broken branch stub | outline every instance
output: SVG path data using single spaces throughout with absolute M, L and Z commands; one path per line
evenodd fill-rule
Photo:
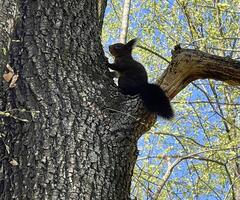
M 175 48 L 172 52 L 172 60 L 168 67 L 164 72 L 158 81 L 158 83 L 166 92 L 170 99 L 174 98 L 176 95 L 190 83 L 195 80 L 200 79 L 213 79 L 223 81 L 229 84 L 234 85 L 240 85 L 240 62 L 232 59 L 209 54 L 198 50 L 188 49 Z

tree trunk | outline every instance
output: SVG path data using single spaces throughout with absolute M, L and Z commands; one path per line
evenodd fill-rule
M 238 157 L 235 162 L 234 165 L 233 169 L 234 173 L 234 177 L 233 178 L 234 182 L 232 183 L 233 185 L 234 190 L 235 194 L 235 198 L 236 200 L 240 200 L 240 161 L 239 157 Z
M 2 169 L 1 184 L 2 191 L 1 199 L 94 199 L 129 199 L 132 172 L 137 156 L 137 149 L 136 145 L 139 135 L 135 128 L 137 118 L 128 114 L 131 109 L 137 111 L 138 100 L 134 99 L 129 101 L 121 95 L 108 75 L 107 62 L 101 45 L 100 36 L 102 21 L 103 14 L 106 1 L 66 1 L 21 1 L 17 6 L 19 17 L 16 24 L 11 47 L 9 53 L 9 64 L 19 77 L 15 88 L 4 90 L 8 100 L 1 105 L 1 109 L 11 114 L 12 117 L 3 117 L 5 123 L 3 132 L 1 158 Z M 4 81 L 5 88 L 9 87 L 9 83 Z
M 8 61 L 1 60 L 2 67 L 8 63 L 14 69 L 14 74 L 19 76 L 15 87 L 9 89 L 9 83 L 3 81 L 0 99 L 1 119 L 5 124 L 1 126 L 1 165 L 0 169 L 1 181 L 1 198 L 6 200 L 13 199 L 85 199 L 124 200 L 129 199 L 132 172 L 137 156 L 137 140 L 145 130 L 149 129 L 155 120 L 155 116 L 146 112 L 138 98 L 130 98 L 121 94 L 110 78 L 100 39 L 103 14 L 106 4 L 106 0 L 58 1 L 38 1 L 6 1 L 2 5 L 7 12 L 12 8 L 19 12 L 19 17 L 15 20 L 11 43 L 8 53 Z M 171 90 L 171 86 L 166 87 L 166 73 L 162 82 L 164 87 L 171 98 L 176 94 L 175 90 Z M 6 15 L 4 19 L 5 23 L 15 17 Z M 5 34 L 5 29 L 1 28 L 1 35 Z

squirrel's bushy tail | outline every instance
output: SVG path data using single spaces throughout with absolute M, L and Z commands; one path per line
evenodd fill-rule
M 158 85 L 154 84 L 147 84 L 140 88 L 140 95 L 142 99 L 144 104 L 149 111 L 155 113 L 160 116 L 166 119 L 169 119 L 173 117 L 174 115 L 173 109 L 172 108 L 170 104 L 169 98 L 167 97 L 165 93 Z

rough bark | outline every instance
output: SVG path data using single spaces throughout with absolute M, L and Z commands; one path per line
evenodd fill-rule
M 1 195 L 0 199 L 95 199 L 114 200 L 129 199 L 130 187 L 132 172 L 137 156 L 137 139 L 154 123 L 155 117 L 144 110 L 138 98 L 122 96 L 110 78 L 100 40 L 103 13 L 106 1 L 85 0 L 81 1 L 35 1 L 18 1 L 16 6 L 20 16 L 12 37 L 13 41 L 10 49 L 8 62 L 20 77 L 15 88 L 9 90 L 8 83 L 4 82 L 4 94 L 1 98 L 1 110 L 10 113 L 11 117 L 1 116 L 5 123 L 1 128 Z M 184 68 L 184 63 L 190 62 L 192 57 L 186 56 L 187 62 L 179 58 L 184 58 L 179 52 L 162 78 L 162 85 L 172 99 L 186 84 L 186 79 L 178 79 L 182 84 L 173 81 Z M 226 68 L 232 68 L 239 72 L 238 64 L 234 65 L 229 64 Z M 232 80 L 239 84 L 239 79 L 233 79 L 232 75 L 225 71 L 227 75 L 232 77 L 223 80 Z M 211 71 L 215 73 L 223 79 L 220 72 L 213 67 Z M 199 66 L 198 62 L 194 61 L 191 66 Z M 206 63 L 200 67 L 205 68 L 210 63 Z M 204 76 L 198 76 L 194 78 L 207 78 Z
M 7 110 L 14 117 L 4 117 L 4 127 L 2 141 L 1 162 L 3 170 L 1 174 L 1 199 L 115 199 L 128 199 L 132 171 L 137 155 L 136 141 L 138 136 L 135 132 L 135 124 L 139 119 L 127 114 L 130 110 L 137 110 L 139 102 L 135 99 L 129 100 L 119 94 L 112 80 L 107 76 L 108 71 L 100 39 L 101 21 L 99 17 L 99 2 L 93 1 L 47 1 L 22 1 L 16 6 L 20 14 L 12 39 L 20 41 L 11 45 L 9 63 L 20 77 L 15 88 L 6 90 L 7 101 L 2 107 L 3 111 Z M 101 1 L 105 6 L 107 1 Z M 4 82 L 5 86 L 9 84 Z

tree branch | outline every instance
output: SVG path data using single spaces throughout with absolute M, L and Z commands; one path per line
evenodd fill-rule
M 240 62 L 232 59 L 218 56 L 209 54 L 198 50 L 188 49 L 182 49 L 178 46 L 176 46 L 174 51 L 172 51 L 172 60 L 168 67 L 164 72 L 158 81 L 158 83 L 166 92 L 170 99 L 174 98 L 176 95 L 190 83 L 195 80 L 200 79 L 208 79 L 206 78 L 213 79 L 223 81 L 229 84 L 234 85 L 240 85 Z
M 129 21 L 130 8 L 131 4 L 131 0 L 125 0 L 124 3 L 123 10 L 122 19 L 122 23 L 120 37 L 120 43 L 124 43 L 125 44 L 127 40 L 127 36 Z

